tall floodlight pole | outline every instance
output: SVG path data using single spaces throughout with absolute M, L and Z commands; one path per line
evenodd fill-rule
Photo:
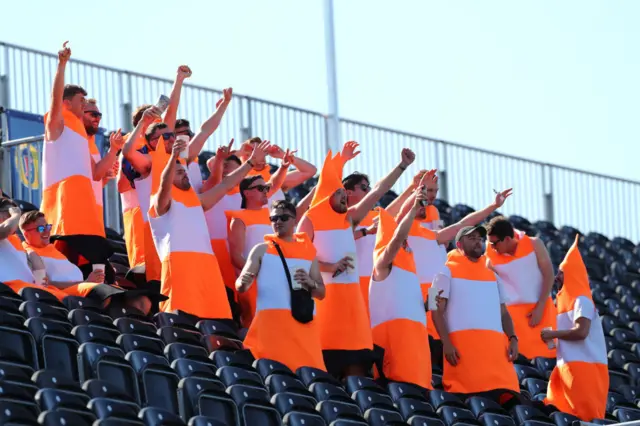
M 337 79 L 335 51 L 334 21 L 333 16 L 333 0 L 324 0 L 325 47 L 327 74 L 328 104 L 327 135 L 327 149 L 338 150 L 340 146 L 340 131 L 338 109 L 338 102 Z

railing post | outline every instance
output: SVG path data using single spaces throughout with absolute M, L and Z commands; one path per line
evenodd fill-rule
M 2 51 L 4 67 L 4 70 L 2 74 L 0 74 L 0 107 L 4 107 L 6 109 L 10 108 L 9 77 L 9 50 L 4 44 L 0 44 Z
M 438 178 L 440 198 L 448 203 L 450 202 L 449 198 L 447 166 L 448 155 L 447 154 L 447 144 L 441 142 L 443 149 L 443 154 L 442 158 L 443 160 L 443 169 L 437 171 Z
M 554 223 L 554 207 L 553 202 L 554 198 L 553 191 L 553 176 L 552 169 L 550 166 L 542 166 L 543 184 L 543 200 L 545 220 Z M 548 190 L 545 184 L 545 183 L 548 180 Z M 549 179 L 545 179 L 547 173 L 548 171 L 548 178 Z
M 121 119 L 122 126 L 123 131 L 129 132 L 133 130 L 132 121 L 131 117 L 133 112 L 132 105 L 132 89 L 131 76 L 128 72 L 124 72 L 121 76 L 121 83 L 120 87 L 121 91 L 121 98 L 123 102 L 120 107 Z M 126 94 L 126 100 L 124 99 Z
M 252 101 L 250 97 L 245 97 L 247 113 L 247 121 L 244 125 L 244 115 L 242 110 L 241 113 L 241 121 L 240 135 L 241 139 L 240 143 L 245 141 L 252 137 L 252 118 L 253 120 L 252 112 Z M 241 105 L 243 104 L 241 101 Z

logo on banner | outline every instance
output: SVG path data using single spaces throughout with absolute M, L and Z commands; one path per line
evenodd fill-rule
M 17 167 L 22 185 L 30 189 L 39 190 L 39 177 L 40 173 L 39 156 L 35 144 L 28 144 L 25 146 L 20 146 L 16 147 L 16 157 Z

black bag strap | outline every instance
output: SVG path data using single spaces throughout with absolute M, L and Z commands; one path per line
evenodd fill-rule
M 272 242 L 277 251 L 282 262 L 287 279 L 289 287 L 291 292 L 293 292 L 292 279 L 288 266 L 288 265 L 280 247 L 276 242 L 272 240 Z

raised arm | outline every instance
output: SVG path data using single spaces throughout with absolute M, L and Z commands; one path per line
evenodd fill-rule
M 411 184 L 407 186 L 407 188 L 389 204 L 385 210 L 394 217 L 398 216 L 405 202 L 413 193 L 415 189 L 419 186 L 422 179 L 427 170 L 422 170 L 416 174 Z
M 312 200 L 315 194 L 316 187 L 314 186 L 308 194 L 300 200 L 296 206 L 296 214 L 297 220 L 299 223 L 303 216 L 308 210 Z
M 190 77 L 192 73 L 189 67 L 185 65 L 182 65 L 178 68 L 176 77 L 169 99 L 169 104 L 165 113 L 163 122 L 172 130 L 175 128 L 175 125 L 182 87 L 185 79 Z
M 222 181 L 224 162 L 231 154 L 231 148 L 235 140 L 232 138 L 229 144 L 218 147 L 215 155 L 207 160 L 207 167 L 210 173 L 209 177 L 204 182 L 200 191 L 202 193 L 207 191 L 217 185 Z
M 199 155 L 207 139 L 213 134 L 220 124 L 230 102 L 232 97 L 232 88 L 223 89 L 223 97 L 218 101 L 216 110 L 201 126 L 199 131 L 189 143 L 189 159 L 192 160 Z
M 137 142 L 138 138 L 143 136 L 146 130 L 155 120 L 160 118 L 159 112 L 156 107 L 151 107 L 146 110 L 138 124 L 131 133 L 123 146 L 122 153 L 125 158 L 131 164 L 134 169 L 144 177 L 150 172 L 152 162 L 150 156 L 138 152 L 137 147 Z
M 414 189 L 414 192 L 403 202 L 402 206 L 399 211 L 396 220 L 399 222 L 410 210 L 414 204 L 418 191 Z M 420 190 L 424 193 L 424 189 L 427 181 L 428 181 L 434 177 L 437 170 L 433 169 L 421 174 L 419 181 L 417 183 L 416 188 L 423 188 Z M 414 180 L 415 183 L 415 177 Z
M 237 169 L 222 180 L 219 184 L 203 193 L 199 194 L 200 199 L 202 206 L 205 211 L 209 210 L 214 205 L 228 192 L 234 187 L 238 185 L 256 163 L 264 161 L 269 144 L 266 140 L 254 148 L 250 158 L 246 161 Z
M 260 270 L 262 257 L 263 257 L 267 248 L 267 243 L 262 243 L 253 247 L 244 266 L 235 283 L 236 289 L 239 293 L 243 293 L 247 291 L 253 283 Z
M 374 267 L 374 273 L 379 276 L 384 270 L 389 268 L 399 251 L 402 247 L 404 242 L 407 238 L 416 214 L 420 206 L 420 202 L 427 198 L 421 189 L 415 192 L 419 193 L 415 198 L 413 206 L 409 212 L 404 217 L 395 231 L 389 243 L 383 251 L 381 255 L 375 260 Z
M 349 215 L 352 221 L 353 226 L 355 226 L 360 222 L 382 197 L 383 195 L 387 193 L 410 164 L 412 164 L 415 159 L 415 154 L 410 150 L 406 148 L 402 150 L 400 163 L 386 176 L 374 186 L 374 188 L 357 204 L 349 209 Z
M 267 195 L 269 197 L 275 194 L 282 186 L 287 176 L 288 170 L 291 164 L 293 159 L 292 155 L 288 149 L 282 159 L 281 165 L 278 169 L 271 177 L 269 180 L 270 187 L 269 191 Z
M 124 141 L 120 128 L 118 131 L 111 134 L 109 142 L 110 142 L 107 154 L 98 162 L 93 166 L 93 181 L 100 181 L 104 179 L 112 169 L 114 164 L 116 161 L 118 152 L 123 148 Z
M 492 213 L 502 206 L 507 198 L 512 194 L 512 189 L 508 189 L 497 194 L 494 202 L 482 210 L 471 213 L 458 222 L 443 229 L 437 232 L 437 240 L 439 244 L 448 244 L 455 236 L 460 229 L 467 226 L 475 226 L 483 221 Z
M 63 44 L 63 48 L 58 53 L 58 64 L 55 75 L 51 95 L 50 106 L 45 125 L 45 135 L 47 140 L 54 141 L 58 139 L 62 133 L 64 128 L 64 122 L 62 113 L 63 103 L 63 97 L 65 81 L 64 76 L 67 63 L 71 55 L 71 50 L 67 47 L 68 41 Z
M 18 228 L 21 214 L 20 208 L 16 206 L 9 208 L 8 212 L 9 214 L 9 218 L 0 224 L 0 240 L 3 240 L 14 234 Z
M 290 163 L 297 169 L 293 171 L 288 171 L 281 187 L 282 191 L 287 191 L 301 184 L 313 176 L 317 173 L 317 168 L 310 163 L 296 156 L 297 150 L 290 151 L 291 160 Z M 269 153 L 270 156 L 277 158 L 284 159 L 286 152 L 276 145 L 273 145 Z
M 175 140 L 170 157 L 161 175 L 161 179 L 159 191 L 154 199 L 154 207 L 157 215 L 160 216 L 164 215 L 169 209 L 171 204 L 173 183 L 175 174 L 176 167 L 180 154 L 186 147 L 186 142 L 182 140 Z

